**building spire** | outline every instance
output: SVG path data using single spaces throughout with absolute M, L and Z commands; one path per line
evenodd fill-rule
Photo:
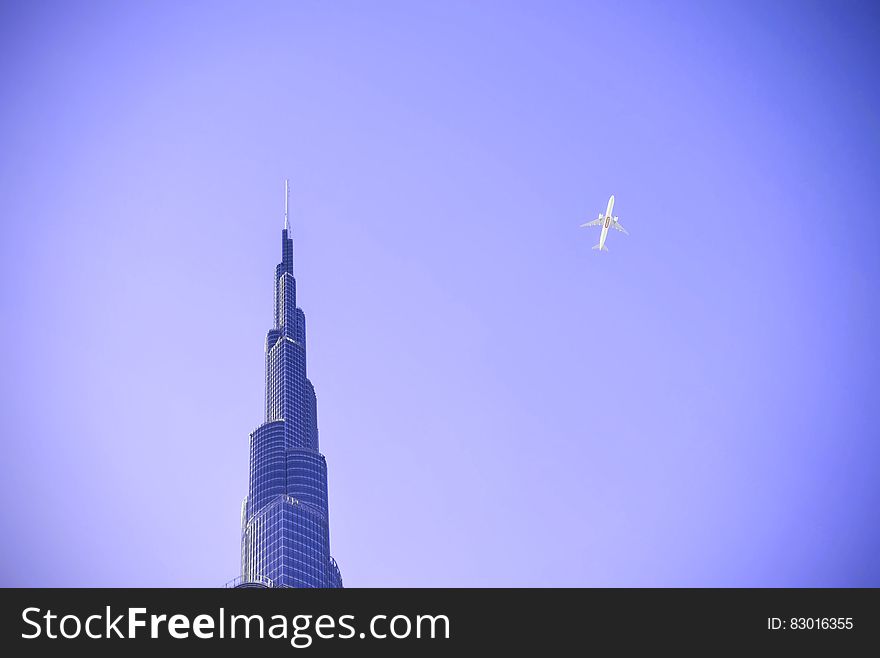
M 285 178 L 285 192 L 284 215 L 284 230 L 289 230 L 289 219 L 288 215 L 289 199 L 289 180 Z

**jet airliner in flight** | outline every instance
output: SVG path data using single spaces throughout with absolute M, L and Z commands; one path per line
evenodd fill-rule
M 609 228 L 613 228 L 629 236 L 627 231 L 619 224 L 617 217 L 612 215 L 614 200 L 613 194 L 609 200 L 605 214 L 600 213 L 597 219 L 581 225 L 581 227 L 589 227 L 602 225 L 602 229 L 600 237 L 599 243 L 592 248 L 607 252 L 608 250 L 605 244 Z

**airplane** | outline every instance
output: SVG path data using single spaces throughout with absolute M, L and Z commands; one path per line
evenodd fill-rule
M 619 224 L 617 217 L 612 215 L 612 211 L 614 203 L 614 195 L 610 196 L 605 214 L 600 213 L 597 219 L 581 225 L 580 227 L 589 227 L 602 225 L 602 231 L 600 237 L 599 244 L 595 245 L 592 249 L 606 252 L 609 250 L 605 246 L 608 230 L 612 227 L 628 236 L 630 234 Z

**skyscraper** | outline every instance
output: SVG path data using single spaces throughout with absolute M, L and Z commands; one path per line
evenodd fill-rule
M 238 587 L 342 587 L 341 573 L 330 554 L 326 460 L 319 450 L 316 393 L 306 374 L 306 338 L 304 313 L 296 304 L 296 281 L 293 274 L 294 256 L 288 216 L 289 186 L 285 180 L 285 206 L 281 262 L 276 266 L 274 290 L 274 324 L 266 339 L 266 388 L 265 421 L 250 434 L 250 462 L 248 495 L 242 503 L 241 576 L 232 583 Z

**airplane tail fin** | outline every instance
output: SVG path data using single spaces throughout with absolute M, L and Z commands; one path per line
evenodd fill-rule
M 598 250 L 601 248 L 601 251 L 609 252 L 607 246 L 604 246 L 600 247 L 600 245 L 598 244 L 592 247 L 593 250 Z

